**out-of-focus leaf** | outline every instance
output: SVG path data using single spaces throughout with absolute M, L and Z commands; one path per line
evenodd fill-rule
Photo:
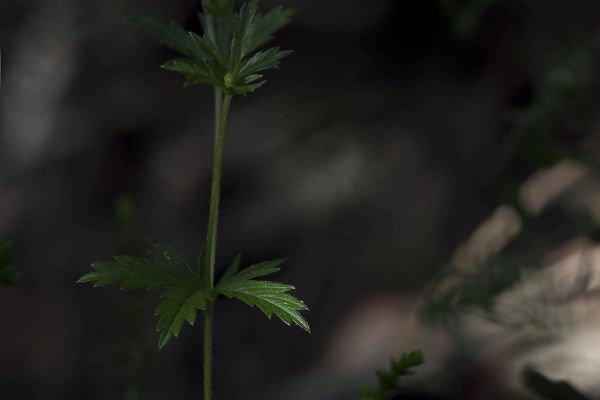
M 361 396 L 362 400 L 384 400 L 389 392 L 402 389 L 399 382 L 402 377 L 408 376 L 414 373 L 413 369 L 418 366 L 424 363 L 424 358 L 421 351 L 416 351 L 408 353 L 403 353 L 399 360 L 392 359 L 390 362 L 390 367 L 388 371 L 378 371 L 376 372 L 378 379 L 378 386 L 373 388 L 370 387 L 361 389 Z
M 582 394 L 569 383 L 565 381 L 552 381 L 537 371 L 527 366 L 522 372 L 522 379 L 523 383 L 530 391 L 534 393 L 542 399 L 547 400 L 592 400 L 583 394 Z

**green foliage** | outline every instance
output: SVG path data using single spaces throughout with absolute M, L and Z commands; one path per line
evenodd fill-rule
M 234 0 L 202 0 L 203 12 L 198 15 L 204 34 L 200 35 L 186 30 L 174 22 L 167 23 L 150 15 L 138 13 L 130 19 L 182 56 L 167 61 L 162 68 L 186 76 L 186 85 L 205 84 L 215 87 L 215 142 L 206 247 L 200 254 L 196 268 L 192 268 L 171 248 L 157 244 L 150 250 L 147 258 L 119 256 L 110 261 L 97 262 L 92 265 L 93 271 L 82 277 L 79 282 L 90 282 L 97 286 L 116 284 L 123 289 L 137 289 L 158 290 L 162 300 L 155 313 L 158 318 L 157 330 L 160 334 L 159 348 L 164 347 L 173 336 L 178 336 L 185 322 L 194 325 L 198 310 L 204 311 L 204 400 L 212 400 L 212 339 L 214 303 L 219 295 L 240 300 L 251 306 L 255 306 L 270 318 L 275 315 L 288 325 L 295 324 L 310 333 L 310 327 L 300 312 L 308 309 L 303 302 L 288 293 L 295 287 L 285 284 L 254 279 L 277 273 L 285 258 L 257 264 L 240 271 L 241 257 L 237 256 L 216 286 L 214 278 L 220 194 L 220 185 L 224 137 L 231 100 L 234 95 L 247 95 L 266 83 L 263 72 L 278 68 L 281 60 L 291 53 L 274 47 L 261 51 L 257 50 L 270 40 L 275 32 L 290 22 L 293 11 L 279 7 L 264 15 L 257 11 L 258 0 L 251 0 L 243 5 L 237 13 L 233 12 Z M 135 236 L 129 235 L 133 230 L 133 208 L 125 201 L 120 203 L 117 212 L 123 233 L 122 244 L 123 249 L 135 249 Z
M 390 371 L 377 371 L 378 383 L 377 387 L 362 388 L 361 395 L 362 400 L 384 400 L 389 392 L 403 389 L 399 384 L 400 378 L 411 375 L 414 373 L 412 369 L 424 363 L 424 359 L 421 350 L 408 353 L 403 353 L 399 360 L 390 360 Z
M 299 312 L 308 309 L 304 303 L 287 293 L 295 287 L 275 282 L 259 281 L 253 279 L 278 272 L 285 259 L 280 259 L 256 264 L 238 272 L 241 259 L 238 255 L 214 289 L 210 288 L 205 276 L 201 273 L 205 264 L 205 257 L 201 255 L 198 265 L 195 271 L 171 247 L 155 244 L 149 252 L 147 258 L 119 256 L 110 261 L 103 261 L 92 264 L 93 271 L 82 277 L 78 282 L 83 283 L 92 282 L 96 288 L 115 283 L 125 290 L 135 289 L 162 290 L 161 297 L 162 301 L 158 306 L 155 313 L 158 318 L 157 330 L 160 334 L 159 348 L 163 348 L 173 336 L 178 336 L 185 322 L 194 325 L 198 310 L 206 310 L 207 306 L 220 295 L 238 299 L 263 311 L 269 318 L 274 314 L 287 324 L 293 323 L 310 333 L 309 325 Z
M 229 14 L 233 11 L 234 0 L 209 0 L 205 6 L 207 10 L 213 14 L 220 16 L 224 16 Z
M 256 50 L 271 40 L 274 33 L 289 23 L 294 11 L 279 7 L 264 15 L 257 11 L 258 0 L 252 0 L 242 6 L 238 14 L 232 14 L 233 1 L 213 1 L 205 5 L 205 11 L 214 14 L 215 18 L 208 18 L 206 13 L 198 15 L 205 34 L 201 35 L 191 32 L 187 32 L 174 22 L 166 23 L 150 15 L 139 13 L 130 19 L 156 37 L 164 44 L 185 56 L 167 61 L 161 68 L 186 76 L 186 85 L 204 84 L 215 86 L 230 94 L 245 95 L 253 92 L 266 82 L 261 72 L 278 68 L 282 59 L 288 56 L 291 52 L 281 50 L 277 47 L 253 54 Z
M 522 371 L 522 379 L 523 383 L 530 391 L 534 393 L 542 399 L 547 400 L 589 400 L 588 396 L 585 396 L 575 389 L 572 385 L 565 381 L 552 381 L 534 369 L 527 367 Z
M 155 311 L 158 318 L 157 330 L 160 334 L 159 347 L 164 347 L 171 337 L 178 335 L 185 320 L 193 325 L 195 321 L 196 310 L 205 310 L 211 295 L 205 282 L 201 281 L 189 265 L 172 249 L 156 243 L 148 253 L 150 257 L 144 258 L 125 256 L 119 256 L 110 261 L 97 262 L 91 265 L 95 271 L 85 275 L 78 282 L 82 283 L 93 282 L 95 287 L 117 284 L 124 290 L 133 289 L 164 290 L 161 296 L 162 302 Z
M 251 306 L 257 306 L 269 319 L 274 314 L 289 326 L 292 322 L 310 333 L 310 327 L 299 311 L 308 310 L 307 306 L 300 300 L 287 293 L 295 288 L 293 286 L 275 282 L 254 280 L 253 278 L 269 275 L 279 271 L 279 267 L 286 259 L 281 259 L 265 262 L 248 267 L 240 272 L 236 273 L 240 263 L 240 259 L 238 255 L 215 289 L 217 293 L 240 300 Z
M 13 264 L 13 245 L 9 242 L 0 242 L 0 287 L 6 286 L 14 284 L 17 280 L 16 270 Z
M 285 8 L 280 6 L 276 8 L 264 15 L 260 13 L 256 13 L 253 32 L 250 43 L 248 46 L 250 52 L 254 51 L 269 42 L 273 38 L 273 34 L 290 23 L 295 12 L 295 10 Z

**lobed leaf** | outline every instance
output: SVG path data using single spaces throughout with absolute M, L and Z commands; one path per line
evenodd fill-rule
M 231 21 L 227 16 L 211 15 L 210 16 L 205 13 L 198 13 L 198 17 L 204 33 L 210 36 L 216 46 L 219 55 L 227 66 L 229 63 L 230 51 L 232 36 Z
M 270 275 L 280 271 L 280 267 L 288 258 L 283 258 L 264 262 L 250 266 L 238 273 L 237 273 L 241 259 L 239 254 L 218 283 L 223 284 L 230 282 L 241 282 L 250 280 L 258 277 L 262 277 Z
M 210 0 L 206 5 L 206 9 L 212 13 L 219 16 L 223 16 L 227 15 L 232 12 L 234 0 Z
M 199 48 L 207 55 L 206 59 L 212 61 L 220 67 L 221 71 L 225 71 L 226 67 L 222 60 L 220 56 L 217 48 L 215 44 L 207 35 L 201 36 L 193 32 L 187 32 L 194 41 Z
M 258 5 L 258 0 L 251 0 L 242 6 L 238 15 L 236 16 L 235 21 L 232 46 L 232 63 L 231 67 L 235 72 L 238 68 L 241 61 L 248 53 L 251 45 L 255 24 L 255 17 L 257 13 Z
M 183 54 L 195 60 L 201 60 L 209 57 L 210 55 L 204 52 L 203 49 L 197 46 L 187 32 L 181 26 L 174 22 L 167 23 L 156 17 L 140 12 L 139 12 L 128 19 L 137 24 L 143 29 L 157 38 L 166 46 Z
M 281 6 L 280 6 L 265 14 L 266 15 L 258 14 L 255 18 L 255 24 L 253 36 L 248 46 L 248 51 L 251 52 L 257 49 L 272 40 L 274 33 L 290 23 L 296 11 L 292 9 L 287 9 Z
M 235 85 L 230 88 L 228 88 L 230 92 L 234 94 L 239 95 L 245 96 L 255 91 L 266 83 L 266 80 L 262 80 L 262 81 L 255 83 L 244 85 Z
M 193 281 L 191 284 L 174 287 L 170 289 L 160 296 L 163 300 L 156 309 L 155 315 L 159 317 L 157 325 L 157 331 L 161 333 L 159 341 L 159 348 L 162 349 L 173 336 L 177 337 L 185 321 L 187 321 L 190 325 L 194 325 L 196 318 L 197 310 L 205 310 L 212 297 L 210 290 L 203 288 L 199 288 Z
M 155 243 L 148 253 L 148 258 L 125 256 L 117 256 L 111 261 L 105 261 L 94 263 L 91 267 L 95 270 L 83 276 L 78 282 L 83 283 L 91 282 L 97 287 L 112 284 L 117 284 L 123 289 L 164 289 L 161 295 L 162 301 L 156 310 L 158 318 L 157 329 L 160 333 L 159 348 L 164 347 L 171 337 L 178 335 L 185 321 L 193 325 L 195 321 L 197 310 L 204 310 L 213 295 L 206 282 L 185 261 L 181 256 L 170 247 Z
M 274 282 L 250 280 L 241 280 L 239 281 L 232 281 L 217 285 L 215 291 L 230 298 L 235 298 L 242 301 L 251 306 L 257 306 L 269 319 L 274 314 L 286 324 L 289 325 L 293 323 L 310 333 L 310 328 L 307 322 L 299 312 L 309 309 L 302 301 L 287 293 L 295 288 L 293 286 Z
M 157 244 L 150 252 L 150 259 L 128 256 L 117 256 L 111 261 L 102 261 L 91 264 L 94 271 L 87 274 L 78 280 L 79 283 L 93 282 L 95 287 L 105 286 L 111 284 L 118 284 L 123 289 L 156 289 L 167 288 L 189 280 L 193 275 L 190 267 L 170 248 Z
M 240 77 L 245 77 L 250 76 L 259 72 L 271 69 L 278 69 L 281 60 L 293 53 L 290 51 L 280 51 L 279 47 L 275 47 L 264 51 L 258 52 L 250 58 L 244 62 L 239 72 Z
M 168 61 L 160 67 L 169 71 L 178 73 L 186 76 L 186 84 L 219 84 L 211 75 L 205 63 L 199 63 L 187 58 L 176 58 Z
M 238 254 L 228 268 L 221 278 L 218 284 L 223 284 L 221 283 L 229 282 L 233 276 L 237 273 L 241 264 L 241 254 Z

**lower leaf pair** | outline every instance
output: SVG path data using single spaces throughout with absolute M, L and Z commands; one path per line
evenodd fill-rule
M 117 284 L 124 290 L 133 289 L 164 290 L 160 296 L 162 301 L 158 306 L 155 313 L 158 318 L 157 330 L 160 334 L 159 348 L 163 348 L 173 336 L 178 337 L 185 321 L 191 325 L 195 323 L 198 310 L 203 311 L 213 304 L 219 295 L 240 300 L 251 306 L 256 306 L 271 319 L 273 313 L 287 325 L 295 324 L 310 333 L 310 327 L 300 312 L 308 309 L 305 303 L 288 293 L 295 288 L 291 285 L 254 279 L 277 273 L 286 259 L 273 260 L 253 265 L 240 271 L 241 257 L 236 257 L 216 286 L 212 287 L 202 272 L 203 257 L 195 270 L 190 267 L 181 256 L 170 247 L 156 243 L 148 252 L 149 258 L 118 256 L 110 261 L 103 261 L 92 264 L 93 271 L 83 276 L 78 282 L 82 283 L 93 282 L 95 287 Z

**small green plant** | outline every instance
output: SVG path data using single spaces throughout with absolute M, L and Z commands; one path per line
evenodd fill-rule
M 385 400 L 387 395 L 392 392 L 402 390 L 400 383 L 400 378 L 414 374 L 412 369 L 424 363 L 424 359 L 421 350 L 408 353 L 403 353 L 399 360 L 390 360 L 390 367 L 389 371 L 377 371 L 378 386 L 365 388 L 361 390 L 361 396 L 362 400 Z
M 203 2 L 203 10 L 199 15 L 204 35 L 188 32 L 174 22 L 167 23 L 141 12 L 130 19 L 182 56 L 166 62 L 161 68 L 186 76 L 185 85 L 207 84 L 215 88 L 215 141 L 212 180 L 206 241 L 195 266 L 190 265 L 172 247 L 154 243 L 146 258 L 119 255 L 112 260 L 92 263 L 93 271 L 82 277 L 78 282 L 93 282 L 97 287 L 115 283 L 123 289 L 160 290 L 162 300 L 156 310 L 157 330 L 160 334 L 159 348 L 163 348 L 173 336 L 177 337 L 186 321 L 191 325 L 195 323 L 198 311 L 204 311 L 204 400 L 212 400 L 212 334 L 215 302 L 219 296 L 238 299 L 261 310 L 270 318 L 274 314 L 287 325 L 294 324 L 309 332 L 310 328 L 300 312 L 308 309 L 305 303 L 288 293 L 295 288 L 290 285 L 258 279 L 278 272 L 285 259 L 278 259 L 257 264 L 240 270 L 241 260 L 239 254 L 217 282 L 215 275 L 220 187 L 225 130 L 231 103 L 235 95 L 249 95 L 266 82 L 263 73 L 268 70 L 277 69 L 281 60 L 291 53 L 275 47 L 259 51 L 272 37 L 274 33 L 290 22 L 293 11 L 279 7 L 266 14 L 258 12 L 258 0 L 252 0 L 242 5 L 238 12 L 234 12 L 234 0 L 212 0 Z

